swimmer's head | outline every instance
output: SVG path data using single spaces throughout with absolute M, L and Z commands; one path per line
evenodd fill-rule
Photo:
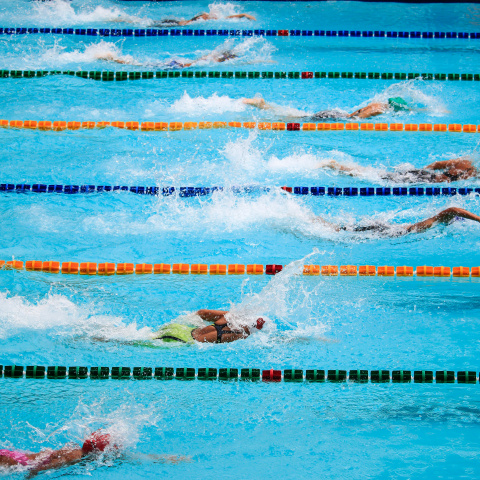
M 113 444 L 111 435 L 106 433 L 102 433 L 102 430 L 97 430 L 88 437 L 85 440 L 82 447 L 82 452 L 85 454 L 102 452 L 106 450 L 107 447 L 118 449 L 117 445 Z
M 411 110 L 410 109 L 408 105 L 408 104 L 403 98 L 399 97 L 388 98 L 388 105 L 393 108 L 394 112 L 405 111 Z
M 258 318 L 256 321 L 256 326 L 257 330 L 261 330 L 263 327 L 265 323 L 264 319 L 262 318 Z

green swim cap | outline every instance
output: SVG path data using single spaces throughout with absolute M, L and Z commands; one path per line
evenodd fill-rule
M 388 104 L 393 108 L 394 112 L 405 111 L 411 110 L 410 109 L 408 105 L 408 104 L 403 98 L 399 97 L 388 98 Z

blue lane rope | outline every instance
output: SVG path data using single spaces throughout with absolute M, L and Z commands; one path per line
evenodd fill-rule
M 187 187 L 129 186 L 89 185 L 35 184 L 13 184 L 1 183 L 0 192 L 19 193 L 48 193 L 81 194 L 123 192 L 129 192 L 144 195 L 164 196 L 177 195 L 184 197 L 206 196 L 218 191 L 230 191 L 234 193 L 249 193 L 268 192 L 282 189 L 287 192 L 295 195 L 364 197 L 379 196 L 450 196 L 460 195 L 464 196 L 472 194 L 480 195 L 480 187 L 475 188 L 471 187 L 342 187 L 309 187 L 305 186 L 293 187 L 241 186 L 224 187 L 220 186 L 208 187 Z
M 0 27 L 0 35 L 48 34 L 61 35 L 97 36 L 108 37 L 147 37 L 170 36 L 239 36 L 243 37 L 260 36 L 270 36 L 335 37 L 394 38 L 433 39 L 480 39 L 480 32 L 430 32 L 380 31 L 315 30 L 266 30 L 262 29 L 248 30 L 231 30 L 223 29 L 218 30 L 188 29 L 123 29 L 67 28 L 7 27 Z

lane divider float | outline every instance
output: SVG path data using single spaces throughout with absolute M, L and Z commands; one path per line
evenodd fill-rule
M 148 380 L 152 379 L 163 380 L 218 380 L 222 381 L 235 380 L 258 381 L 277 383 L 282 382 L 314 382 L 318 383 L 329 382 L 337 383 L 341 382 L 368 383 L 437 383 L 478 384 L 477 371 L 465 371 L 401 370 L 368 370 L 364 369 L 338 370 L 309 369 L 305 371 L 301 369 L 287 369 L 283 370 L 250 368 L 197 368 L 149 367 L 118 367 L 54 366 L 26 366 L 12 365 L 0 366 L 0 377 L 3 373 L 3 378 L 52 379 L 87 379 Z
M 429 196 L 480 195 L 480 187 L 341 187 L 286 187 L 271 187 L 254 185 L 225 187 L 220 186 L 208 187 L 174 187 L 144 186 L 92 185 L 34 184 L 26 184 L 0 183 L 0 192 L 14 193 L 46 193 L 81 194 L 127 192 L 143 195 L 166 196 L 178 195 L 180 197 L 193 197 L 210 195 L 216 192 L 232 192 L 236 194 L 266 192 L 275 191 L 281 189 L 289 193 L 297 195 L 328 196 L 366 197 L 375 196 Z
M 327 123 L 313 123 L 253 122 L 228 122 L 224 121 L 202 122 L 169 122 L 105 121 L 96 122 L 92 121 L 64 121 L 10 120 L 0 119 L 0 127 L 7 129 L 21 129 L 47 131 L 57 131 L 88 129 L 103 129 L 109 127 L 134 131 L 156 131 L 205 130 L 227 128 L 237 128 L 282 131 L 353 131 L 386 132 L 427 132 L 480 133 L 480 125 L 470 124 L 439 124 L 423 123 L 419 124 L 387 123 L 380 122 L 376 123 L 365 122 L 361 123 L 352 122 L 342 123 L 335 122 Z
M 69 262 L 29 260 L 25 262 L 17 260 L 4 261 L 0 259 L 0 270 L 22 270 L 57 274 L 104 275 L 183 274 L 202 275 L 274 275 L 283 271 L 283 265 L 271 264 L 264 265 L 260 264 L 198 264 L 176 263 L 171 264 L 163 263 L 154 264 L 140 263 L 123 263 Z M 458 278 L 480 278 L 480 267 L 416 266 L 405 266 L 343 265 L 339 266 L 333 265 L 303 265 L 303 275 L 310 276 L 325 276 L 370 277 L 374 276 L 383 277 L 419 277 Z
M 58 27 L 54 28 L 24 27 L 0 27 L 0 34 L 11 35 L 40 34 L 116 37 L 149 37 L 168 36 L 172 37 L 185 36 L 240 36 L 245 37 L 258 36 L 291 37 L 331 37 L 396 38 L 425 39 L 480 39 L 480 32 L 441 32 L 371 31 L 331 30 L 267 29 L 218 29 L 171 29 L 146 29 L 70 28 Z
M 66 71 L 56 70 L 10 70 L 2 69 L 0 73 L 0 78 L 37 78 L 55 75 L 63 75 L 102 81 L 117 81 L 179 78 L 200 79 L 198 78 L 230 79 L 359 79 L 390 80 L 411 80 L 415 79 L 449 81 L 480 81 L 480 74 L 474 73 L 442 73 L 388 72 L 355 72 L 295 71 L 286 72 L 278 71 L 204 71 L 185 69 L 181 72 L 177 70 L 143 71 L 76 71 L 70 70 Z

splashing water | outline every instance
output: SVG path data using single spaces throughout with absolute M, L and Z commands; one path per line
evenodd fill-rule
M 114 340 L 125 341 L 144 340 L 150 338 L 151 329 L 147 327 L 138 328 L 136 323 L 125 324 L 120 318 L 106 315 L 97 315 L 93 313 L 93 307 L 84 306 L 80 307 L 64 296 L 59 294 L 50 294 L 36 303 L 32 303 L 19 296 L 9 296 L 7 292 L 0 292 L 0 339 L 5 339 L 29 332 L 36 335 L 43 332 L 49 337 L 87 337 L 94 340 Z
M 72 51 L 67 51 L 67 47 L 61 46 L 59 41 L 56 39 L 54 46 L 45 50 L 45 52 L 39 57 L 34 57 L 29 59 L 30 63 L 37 64 L 41 66 L 53 66 L 61 64 L 80 63 L 89 63 L 101 60 L 121 60 L 129 64 L 135 65 L 139 65 L 131 55 L 122 55 L 121 46 L 122 40 L 114 43 L 102 40 L 97 43 L 86 46 L 83 51 L 76 49 Z
M 445 105 L 441 100 L 439 96 L 440 91 L 440 87 L 425 84 L 422 80 L 411 80 L 393 84 L 387 87 L 381 92 L 377 94 L 372 98 L 358 106 L 354 107 L 355 110 L 364 106 L 371 102 L 386 102 L 389 98 L 398 96 L 406 99 L 408 103 L 414 106 L 414 108 L 425 108 L 429 115 L 438 117 L 443 116 L 448 112 Z M 414 114 L 415 110 L 408 112 L 396 112 L 395 115 Z M 425 93 L 422 89 L 426 87 L 433 93 L 431 94 Z
M 100 6 L 93 8 L 84 7 L 82 10 L 75 11 L 70 1 L 58 0 L 52 0 L 48 2 L 35 2 L 34 7 L 34 15 L 44 22 L 50 20 L 55 24 L 61 23 L 66 25 L 87 24 L 98 22 L 122 22 L 148 25 L 153 21 L 147 18 L 143 18 L 126 14 L 124 11 L 116 7 L 107 8 Z
M 180 99 L 175 101 L 169 109 L 171 112 L 184 113 L 195 115 L 206 113 L 240 112 L 245 110 L 246 106 L 239 100 L 232 99 L 225 95 L 219 95 L 215 93 L 209 97 L 205 97 L 201 96 L 197 97 L 192 97 L 185 91 L 183 95 Z

